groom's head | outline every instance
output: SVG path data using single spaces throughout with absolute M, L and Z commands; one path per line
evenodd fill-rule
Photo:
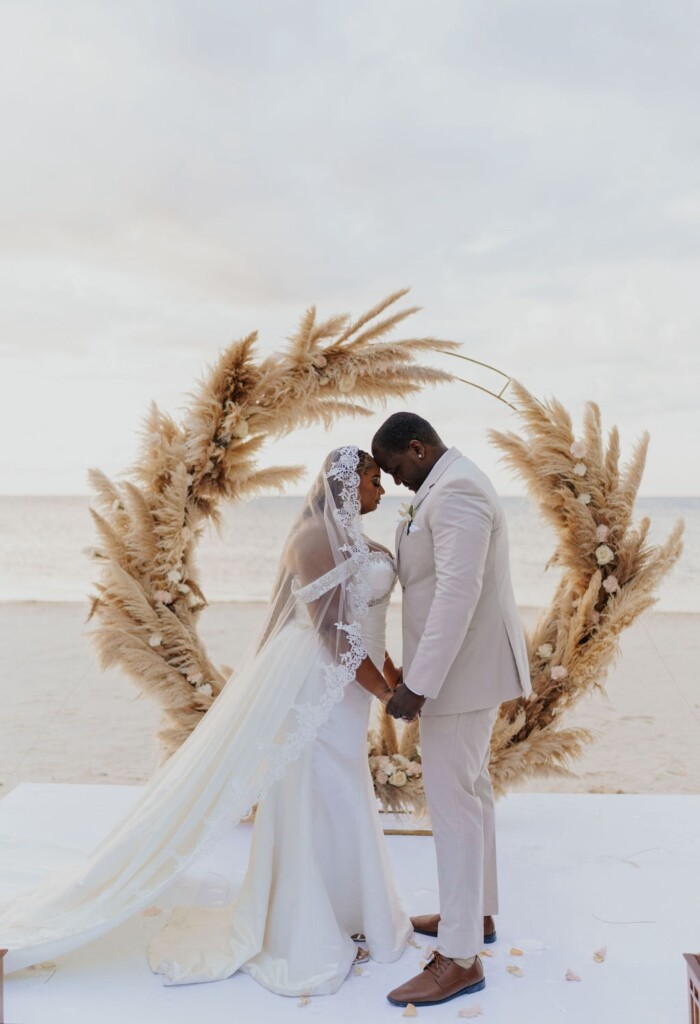
M 372 443 L 372 453 L 381 470 L 393 477 L 395 483 L 404 485 L 413 492 L 417 492 L 437 461 L 447 449 L 431 424 L 420 416 L 409 412 L 400 412 L 392 415 L 384 422 L 374 436 Z

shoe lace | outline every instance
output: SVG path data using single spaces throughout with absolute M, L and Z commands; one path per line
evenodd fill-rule
M 424 970 L 429 970 L 436 978 L 441 975 L 449 964 L 449 960 L 437 951 L 434 951 L 430 959 L 425 966 Z

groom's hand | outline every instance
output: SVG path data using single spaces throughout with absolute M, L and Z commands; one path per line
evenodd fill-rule
M 402 681 L 396 689 L 393 695 L 386 705 L 386 710 L 388 714 L 397 719 L 413 720 L 419 713 L 427 698 L 416 694 L 407 688 Z

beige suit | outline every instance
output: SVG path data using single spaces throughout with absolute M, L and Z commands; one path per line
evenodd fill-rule
M 403 592 L 403 658 L 405 683 L 411 691 L 426 696 L 421 725 L 421 744 L 426 794 L 432 822 L 437 856 L 441 917 L 437 948 L 447 956 L 467 958 L 482 948 L 482 916 L 498 912 L 493 796 L 488 770 L 490 734 L 500 702 L 531 693 L 528 659 L 510 576 L 507 528 L 498 497 L 488 478 L 454 447 L 440 458 L 413 499 L 413 524 L 402 523 L 397 533 L 398 573 Z

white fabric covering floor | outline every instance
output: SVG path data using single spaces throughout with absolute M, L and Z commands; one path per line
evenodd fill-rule
M 417 1012 L 426 1021 L 458 1020 L 458 1011 L 479 1005 L 484 1024 L 577 1024 L 594 1020 L 599 1024 L 668 1024 L 687 1020 L 686 969 L 681 953 L 700 950 L 700 796 L 513 794 L 498 804 L 499 860 L 502 910 L 497 922 L 499 938 L 485 962 L 487 985 L 485 991 Z M 385 1002 L 386 992 L 415 974 L 428 939 L 417 936 L 421 949 L 409 947 L 400 962 L 392 965 L 368 964 L 361 975 L 351 975 L 337 995 L 312 999 L 308 1005 L 269 994 L 243 973 L 214 984 L 167 988 L 148 968 L 145 951 L 149 935 L 163 923 L 162 913 L 132 918 L 110 934 L 49 964 L 14 973 L 6 978 L 5 1013 L 7 1024 L 165 1024 L 223 1024 L 312 1019 L 335 1024 L 362 1024 L 401 1019 L 402 1011 Z M 140 786 L 21 784 L 0 803 L 0 839 L 31 835 L 83 849 L 93 844 L 136 799 Z M 232 831 L 211 855 L 201 860 L 157 902 L 162 910 L 206 892 L 216 902 L 233 896 L 245 870 L 252 826 L 244 825 Z M 426 913 L 437 908 L 435 864 L 431 837 L 390 835 L 387 839 L 400 890 L 411 913 Z M 595 964 L 592 953 L 607 945 L 606 962 Z M 521 967 L 522 978 L 507 973 L 508 964 Z M 581 982 L 565 980 L 567 968 L 579 974 Z M 386 817 L 385 827 L 411 827 Z M 524 956 L 510 955 L 511 946 L 522 949 Z

